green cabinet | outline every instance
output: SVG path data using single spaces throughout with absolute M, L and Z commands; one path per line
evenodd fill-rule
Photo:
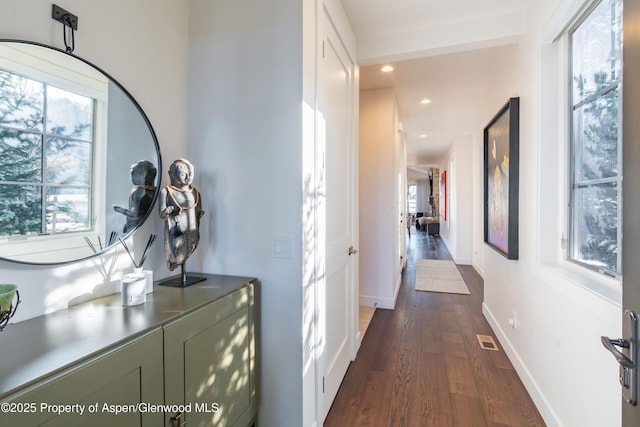
M 6 345 L 0 358 L 0 426 L 95 427 L 109 426 L 138 427 L 210 427 L 247 427 L 255 424 L 258 412 L 256 350 L 257 295 L 259 282 L 255 279 L 230 276 L 204 275 L 207 280 L 186 288 L 155 286 L 146 303 L 135 307 L 122 307 L 119 294 L 12 325 L 4 330 L 1 337 Z
M 165 425 L 169 425 L 177 418 L 188 426 L 230 426 L 245 427 L 254 424 L 257 411 L 255 347 L 255 311 L 254 286 L 247 286 L 164 327 L 165 383 L 165 400 L 168 405 L 184 406 L 180 414 L 166 413 Z
M 162 422 L 162 413 L 140 411 L 139 403 L 163 404 L 163 379 L 161 373 L 163 368 L 162 351 L 163 336 L 160 328 L 152 332 L 110 349 L 99 355 L 43 379 L 34 385 L 2 399 L 5 406 L 0 417 L 1 425 L 26 427 L 31 426 L 63 427 L 76 426 L 159 426 Z

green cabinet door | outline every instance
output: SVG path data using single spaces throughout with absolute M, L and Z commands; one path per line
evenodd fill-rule
M 63 427 L 75 426 L 82 427 L 121 426 L 125 427 L 162 425 L 163 413 L 150 406 L 163 404 L 163 388 L 162 329 L 157 330 L 106 351 L 74 366 L 52 375 L 8 397 L 4 402 L 9 402 L 17 412 L 4 412 L 0 414 L 0 425 L 25 427 L 32 426 Z
M 191 427 L 251 426 L 257 412 L 255 349 L 255 320 L 254 285 L 250 284 L 241 289 L 178 320 L 165 326 L 165 397 L 167 405 L 181 405 L 180 421 Z M 167 413 L 165 422 L 167 426 L 173 425 L 171 418 L 176 413 Z

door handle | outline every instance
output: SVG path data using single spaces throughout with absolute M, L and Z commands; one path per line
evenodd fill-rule
M 630 335 L 629 339 L 622 338 L 618 339 L 611 339 L 605 336 L 601 336 L 601 342 L 606 349 L 613 354 L 620 366 L 619 379 L 622 389 L 623 398 L 631 405 L 636 406 L 637 402 L 638 370 L 638 316 L 632 311 L 626 309 L 625 316 L 628 321 L 628 326 Z M 616 346 L 626 350 L 628 355 L 620 351 Z
M 629 348 L 630 344 L 628 340 L 622 339 L 611 339 L 605 336 L 601 336 L 601 341 L 605 348 L 612 353 L 620 365 L 631 369 L 634 368 L 634 363 L 625 355 L 613 346 Z
M 348 249 L 348 255 L 350 256 L 357 253 L 359 251 L 355 249 L 354 249 L 353 245 L 352 247 L 351 245 Z

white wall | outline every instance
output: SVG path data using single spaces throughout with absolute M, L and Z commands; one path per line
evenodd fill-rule
M 472 235 L 474 209 L 473 190 L 473 138 L 469 135 L 457 137 L 440 167 L 440 173 L 447 169 L 447 221 L 440 215 L 440 234 L 456 264 L 463 264 L 468 265 L 472 263 L 473 241 L 468 237 Z M 444 203 L 441 198 L 440 208 L 443 209 Z
M 541 61 L 541 34 L 555 11 L 566 2 L 546 1 L 529 2 L 525 35 L 509 57 L 505 57 L 496 65 L 492 83 L 487 93 L 485 119 L 473 137 L 474 146 L 473 165 L 475 181 L 473 198 L 476 209 L 473 222 L 474 242 L 473 265 L 484 275 L 485 297 L 483 310 L 546 421 L 549 426 L 620 426 L 621 405 L 616 362 L 600 345 L 600 335 L 617 336 L 621 331 L 621 310 L 619 304 L 596 295 L 554 269 L 542 264 L 548 250 L 556 251 L 560 236 L 548 236 L 546 224 L 556 222 L 563 209 L 549 202 L 549 195 L 556 193 L 551 185 L 559 185 L 544 177 L 550 172 L 545 159 L 559 155 L 553 150 L 566 143 L 548 128 L 551 124 L 545 115 L 548 105 L 541 103 L 540 76 L 557 73 L 557 69 Z M 520 259 L 512 262 L 483 244 L 482 211 L 482 129 L 511 96 L 520 96 L 520 172 L 519 239 Z M 517 328 L 510 327 L 508 321 L 516 312 Z M 545 142 L 540 139 L 544 130 Z M 559 138 L 550 142 L 546 138 Z
M 147 115 L 157 135 L 164 160 L 186 155 L 187 17 L 187 7 L 180 2 L 169 0 L 115 0 L 106 2 L 75 0 L 67 0 L 61 6 L 79 17 L 75 54 L 102 68 L 125 87 L 138 102 Z M 18 283 L 22 302 L 13 320 L 19 321 L 66 307 L 68 302 L 87 292 L 102 282 L 102 277 L 89 261 L 73 263 L 63 266 L 30 266 L 0 261 L 0 273 L 3 283 Z M 51 2 L 39 0 L 4 0 L 0 6 L 0 37 L 36 41 L 64 49 L 62 25 L 51 18 Z M 157 278 L 167 277 L 169 273 L 165 266 L 162 243 L 155 246 L 145 266 L 154 270 Z M 140 249 L 150 233 L 162 234 L 162 224 L 153 213 L 133 246 Z M 114 278 L 130 271 L 131 263 L 125 255 L 119 258 Z
M 394 94 L 391 89 L 360 91 L 359 158 L 360 208 L 359 220 L 360 250 L 360 304 L 392 309 L 394 307 L 400 279 L 398 240 L 399 219 L 397 206 L 399 194 L 397 181 L 395 177 L 401 165 L 394 160 L 400 155 L 397 151 L 400 138 L 397 131 L 398 127 Z
M 297 426 L 301 424 L 303 403 L 302 374 L 302 300 L 302 176 L 303 48 L 302 3 L 294 0 L 272 2 L 192 0 L 190 17 L 189 156 L 195 165 L 206 213 L 203 219 L 201 245 L 205 250 L 198 251 L 196 269 L 207 272 L 258 277 L 262 284 L 261 311 L 260 424 L 267 426 Z M 290 237 L 293 244 L 291 258 L 274 258 L 272 244 L 275 235 Z

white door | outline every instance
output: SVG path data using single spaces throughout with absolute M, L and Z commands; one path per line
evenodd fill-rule
M 623 185 L 623 212 L 622 233 L 624 237 L 622 241 L 623 297 L 622 317 L 623 321 L 623 337 L 619 339 L 602 338 L 602 342 L 620 363 L 619 377 L 622 393 L 622 427 L 635 427 L 640 425 L 640 409 L 639 386 L 640 354 L 638 350 L 640 343 L 638 329 L 640 310 L 640 263 L 638 263 L 638 253 L 640 249 L 640 193 L 638 189 L 640 182 L 640 121 L 637 120 L 640 109 L 640 27 L 640 2 L 625 0 L 623 10 L 623 84 L 622 88 L 623 110 Z
M 356 125 L 355 120 L 353 64 L 325 10 L 321 27 L 323 31 L 322 50 L 319 60 L 318 109 L 318 149 L 320 188 L 318 200 L 318 247 L 320 263 L 319 280 L 317 297 L 318 311 L 318 400 L 319 422 L 324 421 L 352 358 L 355 336 L 354 284 L 353 273 L 357 257 L 350 255 L 349 247 L 354 245 L 353 238 L 354 186 L 355 144 L 353 130 Z
M 631 329 L 631 318 L 640 314 L 640 263 L 638 263 L 638 254 L 640 250 L 640 193 L 638 189 L 640 182 L 640 123 L 638 116 L 640 109 L 640 1 L 625 1 L 623 8 L 624 18 L 623 31 L 624 35 L 623 48 L 623 169 L 624 173 L 623 190 L 623 280 L 623 336 L 631 342 L 630 348 L 622 348 L 623 356 L 631 359 L 635 366 L 626 376 L 633 377 L 629 388 L 622 387 L 622 406 L 623 410 L 622 425 L 626 427 L 640 426 L 640 407 L 638 401 L 639 360 L 638 348 L 640 342 Z M 636 402 L 632 405 L 626 402 L 632 395 Z M 621 377 L 624 372 L 621 366 Z

